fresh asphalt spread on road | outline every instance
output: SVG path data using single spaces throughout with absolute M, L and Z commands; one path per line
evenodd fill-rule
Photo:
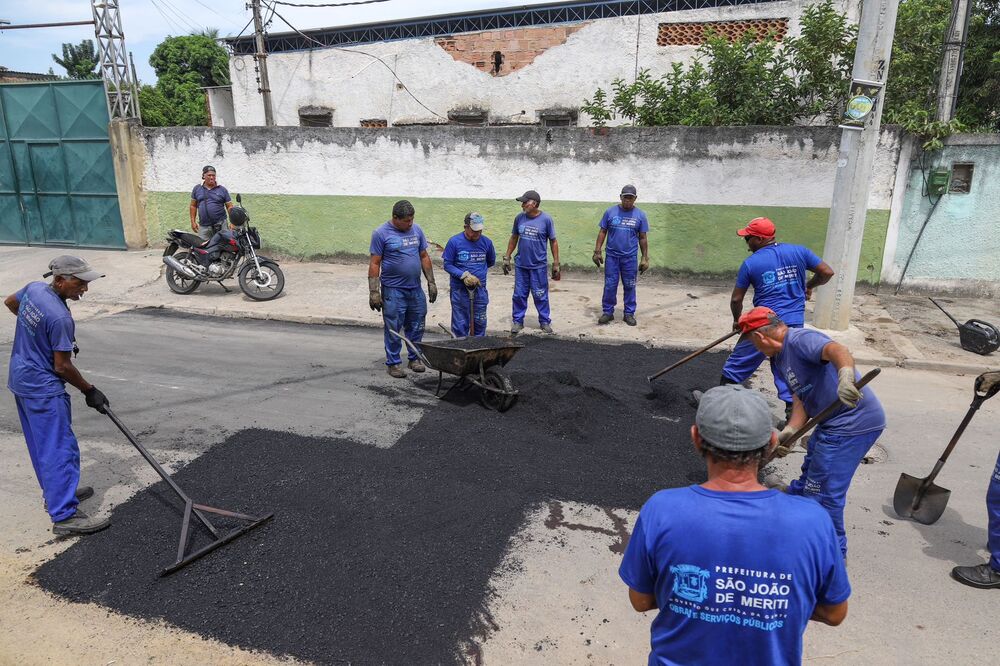
M 37 571 L 35 578 L 45 589 L 78 602 L 95 602 L 130 615 L 158 619 L 233 644 L 325 663 L 451 663 L 463 660 L 489 630 L 490 579 L 528 512 L 543 502 L 570 501 L 611 508 L 637 509 L 655 490 L 704 481 L 704 466 L 692 450 L 688 430 L 695 414 L 686 393 L 716 383 L 724 356 L 708 353 L 649 386 L 644 377 L 684 354 L 632 345 L 608 346 L 533 337 L 507 368 L 522 396 L 507 414 L 486 411 L 478 402 L 477 389 L 453 391 L 445 401 L 433 401 L 436 372 L 394 381 L 383 373 L 380 331 L 179 317 L 140 313 L 89 322 L 81 336 L 96 340 L 99 329 L 119 335 L 114 352 L 97 353 L 89 368 L 118 362 L 121 376 L 144 377 L 117 401 L 110 381 L 103 386 L 137 432 L 147 425 L 162 451 L 186 435 L 176 420 L 216 410 L 199 424 L 210 447 L 173 477 L 196 501 L 248 513 L 275 512 L 275 520 L 171 576 L 158 579 L 157 571 L 174 560 L 181 507 L 163 482 L 147 488 L 113 511 L 111 529 L 82 539 Z M 180 367 L 156 387 L 141 358 L 125 353 L 138 345 L 161 366 L 191 356 L 193 378 Z M 127 338 L 151 327 L 157 334 L 141 341 Z M 211 381 L 212 369 L 222 365 L 225 381 Z M 77 424 L 86 456 L 85 427 Z M 196 411 L 182 409 L 187 400 L 195 401 Z M 156 431 L 168 417 L 175 426 Z M 198 531 L 193 548 L 207 539 Z M 85 425 L 97 426 L 94 413 Z

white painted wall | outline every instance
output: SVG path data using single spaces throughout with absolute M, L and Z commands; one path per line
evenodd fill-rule
M 236 128 L 232 130 L 189 128 L 143 129 L 147 154 L 144 187 L 148 191 L 189 191 L 203 163 L 212 162 L 229 190 L 260 193 L 471 198 L 509 198 L 530 187 L 538 190 L 546 200 L 599 201 L 614 200 L 622 183 L 634 182 L 644 202 L 829 207 L 832 195 L 840 131 L 835 128 L 614 128 L 604 137 L 581 128 L 492 128 L 472 129 L 453 126 L 378 130 L 346 128 Z M 868 208 L 890 209 L 901 139 L 897 131 L 883 130 L 876 157 Z
M 298 107 L 309 105 L 335 107 L 334 125 L 356 128 L 362 118 L 386 118 L 389 123 L 444 122 L 450 109 L 471 106 L 489 109 L 490 117 L 514 123 L 538 123 L 537 111 L 554 107 L 578 108 L 599 87 L 607 89 L 615 78 L 631 79 L 637 66 L 665 74 L 674 62 L 690 63 L 698 48 L 693 46 L 657 46 L 658 24 L 665 22 L 732 20 L 758 18 L 789 18 L 789 36 L 799 35 L 801 11 L 816 0 L 788 0 L 761 4 L 653 14 L 591 21 L 568 38 L 565 44 L 548 49 L 530 65 L 503 77 L 496 77 L 454 59 L 431 38 L 405 40 L 334 49 L 272 54 L 267 58 L 277 125 L 298 125 Z M 263 109 L 255 77 L 252 56 L 231 57 L 230 65 L 237 125 L 263 125 Z M 837 0 L 849 17 L 856 20 L 859 5 L 857 0 Z M 425 109 L 397 84 L 390 67 L 413 94 L 431 110 Z M 358 52 L 369 52 L 385 61 L 385 65 Z M 590 125 L 589 119 L 583 115 L 579 125 Z

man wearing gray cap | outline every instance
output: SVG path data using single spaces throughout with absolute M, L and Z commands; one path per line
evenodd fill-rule
M 659 609 L 651 628 L 651 663 L 692 664 L 732 664 L 737 654 L 741 664 L 802 663 L 802 637 L 810 619 L 836 627 L 846 617 L 850 587 L 833 524 L 826 512 L 816 503 L 759 485 L 758 466 L 777 441 L 766 400 L 760 394 L 737 384 L 710 388 L 701 398 L 691 435 L 696 451 L 705 459 L 709 479 L 700 485 L 664 490 L 653 495 L 640 510 L 618 574 L 628 586 L 630 602 L 637 612 Z
M 476 212 L 469 212 L 464 218 L 464 230 L 448 240 L 442 255 L 444 269 L 450 276 L 450 297 L 452 309 L 451 330 L 456 337 L 485 336 L 487 323 L 487 309 L 489 301 L 486 283 L 488 269 L 496 263 L 496 255 L 493 243 L 483 232 L 485 225 L 484 217 Z
M 14 395 L 18 413 L 34 471 L 41 487 L 46 508 L 53 523 L 53 533 L 60 535 L 76 535 L 93 533 L 109 526 L 110 520 L 92 518 L 77 508 L 80 502 L 93 495 L 93 488 L 80 485 L 80 455 L 78 443 L 71 427 L 71 403 L 64 384 L 69 382 L 86 396 L 86 404 L 102 413 L 109 402 L 101 391 L 85 380 L 73 363 L 72 356 L 78 351 L 75 344 L 75 325 L 66 300 L 78 300 L 87 291 L 89 282 L 105 276 L 92 269 L 82 258 L 65 255 L 53 259 L 43 277 L 54 277 L 50 285 L 40 281 L 32 282 L 5 299 L 4 304 L 17 318 L 9 369 L 8 387 Z

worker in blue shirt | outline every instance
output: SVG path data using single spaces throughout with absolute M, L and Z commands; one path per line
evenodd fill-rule
M 74 322 L 66 300 L 77 300 L 88 291 L 89 283 L 104 276 L 93 269 L 81 258 L 65 255 L 52 260 L 44 277 L 54 276 L 51 283 L 32 282 L 5 299 L 4 304 L 17 318 L 9 368 L 8 388 L 14 394 L 18 414 L 35 474 L 41 488 L 46 508 L 53 523 L 53 532 L 58 535 L 81 535 L 100 531 L 110 525 L 110 520 L 91 517 L 78 508 L 79 503 L 93 495 L 93 488 L 80 485 L 80 452 L 78 442 L 72 429 L 71 400 L 65 389 L 67 381 L 85 395 L 87 405 L 103 413 L 108 400 L 100 390 L 85 380 L 73 363 L 72 356 L 76 351 Z
M 751 255 L 740 266 L 730 304 L 734 329 L 743 310 L 744 298 L 749 287 L 754 286 L 753 305 L 771 308 L 788 327 L 801 328 L 804 324 L 805 301 L 810 298 L 812 289 L 828 282 L 834 275 L 833 269 L 807 247 L 777 243 L 775 225 L 769 218 L 760 217 L 752 220 L 736 233 L 744 239 Z M 721 383 L 741 383 L 750 377 L 765 359 L 747 339 L 741 338 L 732 351 L 723 368 Z M 790 416 L 792 407 L 792 394 L 771 363 L 772 373 L 779 397 L 786 405 L 786 419 Z M 806 282 L 806 271 L 814 273 Z
M 470 212 L 465 216 L 463 232 L 451 237 L 445 247 L 442 257 L 445 271 L 450 274 L 450 297 L 452 309 L 451 330 L 456 337 L 485 336 L 487 323 L 487 308 L 489 300 L 486 284 L 488 269 L 496 263 L 496 255 L 492 241 L 482 234 L 485 225 L 483 216 L 475 212 Z M 472 311 L 473 321 L 470 321 L 470 302 Z
M 810 620 L 837 627 L 846 617 L 851 589 L 830 518 L 816 502 L 763 487 L 758 482 L 759 467 L 776 441 L 767 400 L 756 392 L 738 385 L 713 387 L 702 396 L 691 432 L 694 448 L 705 460 L 709 479 L 704 484 L 658 491 L 641 507 L 618 573 L 627 586 L 630 602 L 637 612 L 658 611 L 651 624 L 650 666 L 685 664 L 766 666 L 802 663 L 802 638 Z
M 626 185 L 621 190 L 620 203 L 607 209 L 600 221 L 593 261 L 599 267 L 605 262 L 605 278 L 602 302 L 602 313 L 597 324 L 604 325 L 614 320 L 614 309 L 617 303 L 617 292 L 619 280 L 623 285 L 624 321 L 627 325 L 635 326 L 637 269 L 639 274 L 644 273 L 649 266 L 647 239 L 648 221 L 644 212 L 634 206 L 638 194 L 634 185 Z M 602 247 L 607 237 L 606 262 L 602 255 Z M 641 260 L 637 261 L 638 250 L 641 250 Z
M 512 321 L 511 334 L 516 335 L 523 330 L 523 323 L 527 308 L 527 300 L 530 292 L 537 310 L 540 328 L 544 333 L 552 334 L 548 289 L 547 258 L 547 243 L 551 248 L 553 257 L 552 280 L 559 280 L 561 276 L 558 245 L 553 219 L 547 214 L 540 210 L 540 196 L 535 190 L 529 190 L 515 200 L 521 203 L 522 211 L 515 218 L 506 253 L 503 258 L 503 271 L 506 276 L 512 271 L 511 257 L 516 247 L 518 253 L 515 262 L 515 283 L 512 301 Z
M 217 183 L 217 176 L 215 168 L 207 164 L 203 169 L 202 174 L 203 182 L 193 187 L 189 209 L 191 229 L 207 242 L 217 233 L 224 228 L 228 220 L 228 212 L 233 206 L 229 192 L 225 187 Z
M 401 366 L 401 340 L 389 331 L 402 331 L 413 344 L 418 345 L 424 333 L 427 305 L 420 281 L 421 272 L 427 281 L 427 301 L 434 303 L 438 295 L 431 261 L 427 251 L 428 242 L 421 228 L 414 224 L 415 210 L 410 201 L 402 200 L 394 203 L 391 219 L 374 230 L 371 237 L 368 276 L 370 308 L 382 312 L 384 325 L 384 344 L 388 374 L 396 379 L 407 376 Z M 417 374 L 426 370 L 415 350 L 408 348 L 408 368 Z
M 787 493 L 814 498 L 826 509 L 833 521 L 843 556 L 848 553 L 844 514 L 847 492 L 857 469 L 886 426 L 885 413 L 878 399 L 868 385 L 859 390 L 855 385 L 860 376 L 855 369 L 854 360 L 848 348 L 816 330 L 789 327 L 769 308 L 755 307 L 738 320 L 739 328 L 759 352 L 773 360 L 773 366 L 793 394 L 793 407 L 791 415 L 779 436 L 779 445 L 783 443 L 812 417 L 817 416 L 838 399 L 842 406 L 818 425 L 810 438 L 800 477 L 787 486 Z

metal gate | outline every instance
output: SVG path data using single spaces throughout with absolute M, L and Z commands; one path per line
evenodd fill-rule
M 125 244 L 108 132 L 109 119 L 105 89 L 101 80 L 0 84 L 0 243 L 125 249 Z

